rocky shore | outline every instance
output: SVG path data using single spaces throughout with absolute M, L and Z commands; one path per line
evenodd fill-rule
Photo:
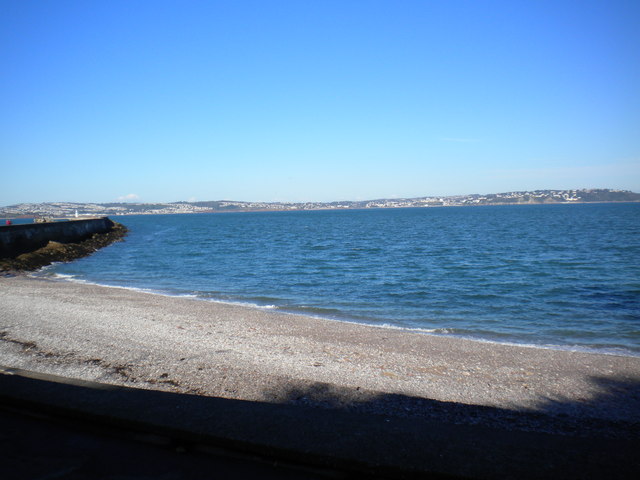
M 63 243 L 51 241 L 45 246 L 34 251 L 30 252 L 24 253 L 14 258 L 0 258 L 0 275 L 10 275 L 29 271 L 33 271 L 56 262 L 69 262 L 90 255 L 96 251 L 124 238 L 127 233 L 127 228 L 123 225 L 113 221 L 113 226 L 110 231 L 103 233 L 97 233 L 82 241 L 74 243 Z

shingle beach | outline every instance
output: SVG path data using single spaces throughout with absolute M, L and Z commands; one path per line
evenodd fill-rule
M 460 424 L 483 424 L 521 430 L 578 434 L 593 432 L 620 437 L 638 436 L 640 417 L 640 358 L 497 344 L 285 314 L 263 309 L 145 293 L 131 290 L 18 276 L 0 278 L 0 365 L 91 381 L 142 388 L 272 403 L 286 403 L 408 417 L 428 417 Z

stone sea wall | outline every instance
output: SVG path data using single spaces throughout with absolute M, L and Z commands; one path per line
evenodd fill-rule
M 55 222 L 0 226 L 0 258 L 13 258 L 25 253 L 32 252 L 46 246 L 51 241 L 61 243 L 77 243 L 87 239 L 93 235 L 106 233 L 112 230 L 115 224 L 107 217 L 98 218 Z

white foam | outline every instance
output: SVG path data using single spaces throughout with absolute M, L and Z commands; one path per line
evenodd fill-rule
M 55 273 L 53 274 L 53 278 L 64 280 L 74 280 L 74 279 L 78 280 L 76 275 L 69 274 Z
M 263 305 L 250 302 L 235 301 L 229 300 L 223 300 L 219 299 L 196 296 L 196 299 L 210 302 L 233 306 L 252 308 L 259 309 L 270 310 L 274 310 L 280 308 L 276 305 Z M 286 313 L 285 311 L 280 313 Z

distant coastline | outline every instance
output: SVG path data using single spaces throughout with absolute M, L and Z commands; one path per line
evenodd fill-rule
M 389 198 L 361 201 L 307 202 L 253 202 L 228 200 L 193 202 L 149 203 L 130 203 L 126 202 L 108 203 L 85 203 L 63 202 L 27 203 L 0 207 L 0 218 L 26 218 L 42 216 L 55 216 L 62 217 L 73 216 L 77 211 L 80 216 L 150 214 L 173 214 L 239 212 L 360 209 L 385 208 L 414 208 L 460 206 L 515 205 L 640 202 L 640 194 L 625 190 L 603 189 L 579 189 L 575 190 L 540 190 L 511 192 L 492 194 L 476 194 L 449 196 L 431 196 L 408 198 Z

